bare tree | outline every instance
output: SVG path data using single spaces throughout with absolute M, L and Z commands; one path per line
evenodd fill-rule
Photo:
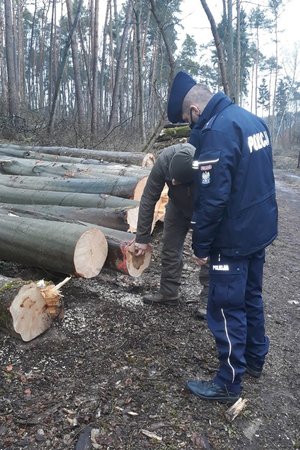
M 18 107 L 18 103 L 16 87 L 15 67 L 14 60 L 14 38 L 13 34 L 12 13 L 12 7 L 11 0 L 5 0 L 4 4 L 5 6 L 5 35 L 6 57 L 7 68 L 8 82 L 8 101 L 9 115 L 13 118 L 17 113 Z
M 53 128 L 54 122 L 59 90 L 62 78 L 68 53 L 70 47 L 73 34 L 77 26 L 78 21 L 82 6 L 83 0 L 79 0 L 77 10 L 72 27 L 69 32 L 68 38 L 63 52 L 62 59 L 60 65 L 56 83 L 51 110 L 50 115 L 48 127 L 49 134 L 53 133 Z
M 76 36 L 76 32 L 74 32 L 71 39 L 72 58 L 73 64 L 74 80 L 76 100 L 77 104 L 78 124 L 80 135 L 83 131 L 84 119 L 84 102 L 83 98 L 81 76 L 80 71 L 79 54 L 77 41 Z M 73 21 L 72 12 L 72 5 L 71 0 L 66 0 L 68 16 L 69 29 L 71 30 Z
M 226 64 L 222 42 L 220 38 L 214 18 L 205 0 L 200 0 L 203 8 L 210 23 L 211 29 L 213 36 L 216 48 L 221 77 L 223 87 L 225 95 L 230 95 L 228 79 L 226 71 Z

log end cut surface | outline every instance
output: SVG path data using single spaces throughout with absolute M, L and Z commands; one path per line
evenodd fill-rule
M 77 241 L 74 253 L 74 265 L 76 274 L 81 277 L 86 278 L 91 278 L 97 276 L 100 272 L 105 262 L 108 251 L 108 245 L 104 235 L 98 228 L 91 228 L 82 234 L 78 241 Z
M 136 185 L 134 192 L 133 199 L 137 201 L 140 201 L 146 184 L 148 179 L 148 176 L 146 176 L 141 179 L 140 179 Z
M 149 250 L 146 251 L 145 255 L 140 256 L 136 256 L 134 253 L 134 244 L 130 244 L 130 245 L 125 246 L 127 271 L 130 276 L 134 277 L 138 277 L 143 273 L 145 269 L 149 267 L 151 259 L 151 251 Z
M 40 335 L 50 327 L 52 323 L 52 319 L 47 311 L 47 305 L 39 289 L 34 282 L 29 284 L 22 286 L 10 307 L 10 311 L 13 321 L 13 325 L 15 332 L 20 334 L 21 338 L 26 342 L 31 340 Z

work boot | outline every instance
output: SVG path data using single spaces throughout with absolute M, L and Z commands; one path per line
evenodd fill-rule
M 217 401 L 224 403 L 235 403 L 239 398 L 239 394 L 230 392 L 224 387 L 223 388 L 217 384 L 212 381 L 195 380 L 191 380 L 187 382 L 187 387 L 191 393 L 199 397 L 204 400 Z
M 246 365 L 246 368 L 245 372 L 251 376 L 255 378 L 260 378 L 260 377 L 262 374 L 263 368 L 261 367 L 257 367 Z
M 170 296 L 164 295 L 160 293 L 155 293 L 153 294 L 148 294 L 143 297 L 142 300 L 144 304 L 153 305 L 176 306 L 177 306 L 179 302 L 179 296 Z

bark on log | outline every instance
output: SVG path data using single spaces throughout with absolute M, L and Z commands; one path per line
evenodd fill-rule
M 145 177 L 149 176 L 150 170 L 136 166 L 130 166 L 126 167 L 121 165 L 113 164 L 92 165 L 60 163 L 34 160 L 16 159 L 10 159 L 0 160 L 0 173 L 8 175 L 43 176 L 62 176 L 68 178 L 100 178 L 104 176 L 104 174 L 112 174 L 116 176 L 136 176 Z
M 24 281 L 20 279 L 7 278 L 0 275 L 0 330 L 7 332 L 27 342 L 39 336 L 49 328 L 55 318 L 60 316 L 63 311 L 60 288 L 68 279 L 64 280 L 64 282 L 56 286 L 51 283 L 40 282 Z
M 0 148 L 1 159 L 8 159 L 8 157 L 18 158 L 25 159 L 33 159 L 43 161 L 53 161 L 62 163 L 66 162 L 69 163 L 92 164 L 97 165 L 103 163 L 99 160 L 95 159 L 85 159 L 77 157 L 59 155 L 55 155 L 51 154 L 35 152 L 28 150 L 20 150 L 9 148 Z
M 62 192 L 41 191 L 26 189 L 20 189 L 1 186 L 1 199 L 3 203 L 26 204 L 43 204 L 67 206 L 106 208 L 106 207 L 115 208 L 124 207 L 137 208 L 139 204 L 138 201 L 102 194 L 86 194 Z
M 190 135 L 190 131 L 191 133 L 190 127 L 187 125 L 182 125 L 184 126 L 180 126 L 169 128 L 164 128 L 161 132 L 157 140 L 158 142 L 165 141 L 173 139 L 188 138 Z
M 105 237 L 98 227 L 91 226 L 89 229 L 82 225 L 7 216 L 0 215 L 0 255 L 1 259 L 18 262 L 29 265 L 67 274 L 74 274 L 86 278 L 91 278 L 97 276 L 100 272 L 107 257 L 108 247 Z
M 45 191 L 75 192 L 80 193 L 101 194 L 105 194 L 139 201 L 143 192 L 148 177 L 138 176 L 123 177 L 107 174 L 103 174 L 100 179 L 91 179 L 75 178 L 67 179 L 51 177 L 38 177 L 28 176 L 6 175 L 0 175 L 0 185 L 16 188 L 40 190 Z
M 52 205 L 24 205 L 8 204 L 2 203 L 0 206 L 0 214 L 6 215 L 10 213 L 23 217 L 33 218 L 47 220 L 76 223 L 85 222 L 122 231 L 131 231 L 132 225 L 136 227 L 136 219 L 133 225 L 132 212 L 130 213 L 130 208 L 118 208 L 114 209 L 110 208 L 106 208 L 102 209 L 98 208 L 68 207 Z M 127 223 L 131 221 L 131 225 Z
M 10 144 L 0 144 L 0 148 L 7 151 L 13 150 L 17 150 L 25 152 L 43 153 L 46 154 L 70 156 L 71 157 L 88 158 L 102 161 L 115 162 L 122 164 L 132 164 L 150 168 L 154 165 L 155 157 L 152 153 L 133 152 L 109 151 L 86 149 L 62 147 L 50 147 L 28 146 L 22 146 Z

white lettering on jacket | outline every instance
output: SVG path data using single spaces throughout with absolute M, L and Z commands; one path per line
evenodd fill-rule
M 251 154 L 253 151 L 257 151 L 262 149 L 266 147 L 270 144 L 270 141 L 268 135 L 266 131 L 262 132 L 260 132 L 252 135 L 248 137 L 248 144 L 250 152 Z
M 213 265 L 212 268 L 214 270 L 225 271 L 229 271 L 229 265 L 225 264 L 226 265 Z

